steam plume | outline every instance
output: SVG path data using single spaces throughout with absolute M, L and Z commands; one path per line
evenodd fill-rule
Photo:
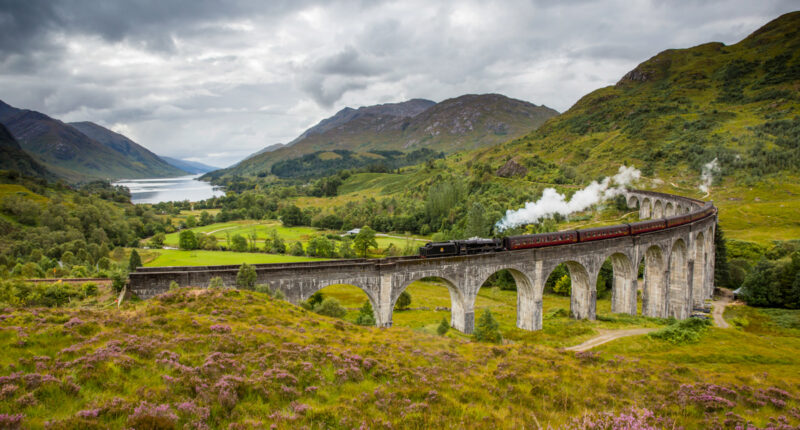
M 710 191 L 710 187 L 713 181 L 713 177 L 715 173 L 719 173 L 720 170 L 718 160 L 716 157 L 712 161 L 707 163 L 703 165 L 701 176 L 701 183 L 699 187 L 700 190 L 708 195 Z
M 497 229 L 501 231 L 521 225 L 536 223 L 545 218 L 551 217 L 555 214 L 566 216 L 572 213 L 583 210 L 606 199 L 612 198 L 624 192 L 627 185 L 639 179 L 641 175 L 640 171 L 634 167 L 620 166 L 618 173 L 612 177 L 606 177 L 600 182 L 594 181 L 582 190 L 576 192 L 568 202 L 565 196 L 559 193 L 553 188 L 546 188 L 540 199 L 534 202 L 529 202 L 522 208 L 518 210 L 508 210 L 504 218 L 496 224 Z

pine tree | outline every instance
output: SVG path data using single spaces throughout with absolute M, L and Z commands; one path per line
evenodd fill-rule
M 373 308 L 369 300 L 368 299 L 360 309 L 359 314 L 356 320 L 356 324 L 366 326 L 374 326 L 376 323 Z
M 407 291 L 403 291 L 398 298 L 397 303 L 396 301 L 395 309 L 400 310 L 404 310 L 408 309 L 411 304 L 411 296 Z
M 243 263 L 240 267 L 237 274 L 237 278 L 236 282 L 239 287 L 244 289 L 253 290 L 257 279 L 257 275 L 256 271 L 254 267 L 245 263 Z
M 714 279 L 716 287 L 728 287 L 730 284 L 730 270 L 727 257 L 726 239 L 724 233 L 718 223 L 715 228 L 715 233 L 714 237 L 715 245 L 715 268 Z
M 444 317 L 437 328 L 437 333 L 441 336 L 445 335 L 450 328 L 450 324 Z
M 499 331 L 499 325 L 493 317 L 490 310 L 486 309 L 478 320 L 474 333 L 474 339 L 477 341 L 495 343 L 502 343 L 502 336 Z
M 140 257 L 136 249 L 133 249 L 130 256 L 129 263 L 129 271 L 132 272 L 136 270 L 137 268 L 142 266 L 142 262 Z

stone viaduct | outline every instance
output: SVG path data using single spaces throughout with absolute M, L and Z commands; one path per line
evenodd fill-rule
M 612 312 L 637 314 L 637 280 L 640 263 L 644 263 L 644 281 L 641 299 L 643 316 L 688 318 L 694 306 L 701 306 L 713 293 L 715 214 L 688 224 L 649 233 L 588 242 L 521 250 L 463 256 L 422 259 L 414 256 L 382 259 L 358 259 L 282 264 L 255 264 L 259 282 L 281 290 L 292 303 L 299 303 L 326 286 L 337 284 L 351 284 L 364 291 L 372 303 L 378 327 L 391 327 L 394 305 L 402 291 L 412 282 L 428 277 L 439 277 L 449 290 L 451 301 L 451 326 L 465 333 L 471 333 L 474 326 L 476 296 L 482 284 L 494 273 L 503 269 L 509 270 L 517 284 L 517 327 L 528 330 L 540 330 L 542 326 L 542 306 L 545 281 L 558 264 L 566 263 L 572 282 L 570 314 L 575 319 L 596 319 L 596 282 L 601 266 L 609 258 L 613 267 Z M 130 290 L 144 300 L 166 291 L 173 280 L 182 286 L 207 287 L 211 278 L 220 276 L 227 285 L 234 285 L 239 266 L 208 266 L 204 267 L 142 267 L 129 275 Z M 640 219 L 657 218 L 698 210 L 705 202 L 673 195 L 635 190 L 626 192 L 629 208 L 639 208 Z

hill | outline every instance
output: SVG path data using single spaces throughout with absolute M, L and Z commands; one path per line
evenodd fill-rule
M 47 179 L 53 179 L 56 177 L 51 173 L 42 165 L 25 152 L 8 129 L 0 122 L 0 170 L 11 170 L 16 171 L 24 175 L 44 178 Z
M 56 175 L 70 182 L 82 182 L 92 179 L 143 178 L 165 176 L 176 176 L 183 173 L 178 170 L 161 161 L 150 159 L 145 154 L 153 154 L 120 135 L 112 136 L 108 135 L 108 142 L 115 142 L 108 146 L 88 136 L 76 128 L 39 112 L 15 108 L 0 100 L 0 120 L 14 136 L 22 148 Z M 131 153 L 141 155 L 143 159 L 138 158 Z
M 216 178 L 226 176 L 250 176 L 269 171 L 273 164 L 319 151 L 347 150 L 355 152 L 368 152 L 372 150 L 392 150 L 409 151 L 422 148 L 449 153 L 497 144 L 525 133 L 536 128 L 549 118 L 559 113 L 551 109 L 496 94 L 467 95 L 433 104 L 429 101 L 416 99 L 401 103 L 372 106 L 356 109 L 346 108 L 306 131 L 288 145 L 270 152 L 253 156 L 228 169 L 221 170 L 208 177 Z
M 154 177 L 164 177 L 181 175 L 189 173 L 167 162 L 152 152 L 143 147 L 127 137 L 94 123 L 86 121 L 69 123 L 69 125 L 77 129 L 90 138 L 123 155 L 135 163 L 139 163 L 147 167 Z
M 61 298 L 46 294 L 50 286 L 28 287 L 33 292 L 13 307 L 6 307 L 0 319 L 4 394 L 0 400 L 0 412 L 6 421 L 27 428 L 43 427 L 46 420 L 54 428 L 194 428 L 263 427 L 264 420 L 276 429 L 315 428 L 619 428 L 680 428 L 767 427 L 771 421 L 796 426 L 798 345 L 793 330 L 771 325 L 770 315 L 742 309 L 753 327 L 742 330 L 707 329 L 700 343 L 678 344 L 646 337 L 635 337 L 602 346 L 602 352 L 574 353 L 521 341 L 506 345 L 480 344 L 452 331 L 441 337 L 406 328 L 374 329 L 319 315 L 259 293 L 226 289 L 179 289 L 144 302 L 126 302 L 117 310 L 109 290 L 61 286 Z M 571 331 L 583 330 L 582 324 L 572 324 Z
M 192 174 L 198 174 L 205 173 L 219 169 L 220 168 L 208 165 L 202 163 L 193 161 L 174 158 L 172 157 L 158 156 L 163 160 L 175 167 L 185 172 Z
M 484 153 L 478 158 L 498 165 L 519 154 L 517 161 L 524 165 L 535 155 L 562 165 L 562 170 L 574 169 L 584 180 L 615 171 L 624 162 L 642 168 L 644 175 L 666 179 L 689 179 L 696 182 L 704 165 L 717 158 L 722 176 L 730 179 L 733 186 L 749 186 L 764 179 L 775 178 L 781 180 L 786 171 L 794 175 L 800 172 L 800 99 L 800 12 L 794 12 L 775 19 L 737 44 L 708 43 L 691 48 L 666 50 L 642 63 L 621 78 L 616 85 L 599 89 L 583 97 L 567 111 L 526 136 Z

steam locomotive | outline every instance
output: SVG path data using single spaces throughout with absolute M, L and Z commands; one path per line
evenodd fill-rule
M 478 254 L 492 252 L 498 252 L 584 242 L 642 234 L 674 227 L 689 223 L 712 215 L 716 213 L 716 209 L 709 201 L 701 209 L 687 214 L 677 215 L 660 219 L 642 221 L 611 226 L 537 234 L 506 237 L 499 239 L 486 239 L 480 238 L 464 240 L 455 240 L 444 242 L 430 242 L 418 249 L 420 257 L 427 258 Z

